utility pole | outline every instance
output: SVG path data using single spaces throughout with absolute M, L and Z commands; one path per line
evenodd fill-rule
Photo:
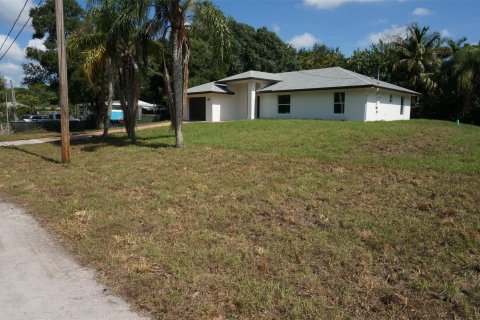
M 6 125 L 7 133 L 9 132 L 9 117 L 8 100 L 8 95 L 6 90 L 5 92 L 5 100 L 6 116 L 6 121 L 7 121 Z
M 67 70 L 64 24 L 63 0 L 55 0 L 56 23 L 57 45 L 59 69 L 60 96 L 61 112 L 61 145 L 62 163 L 70 163 L 70 144 L 69 121 L 68 93 Z
M 16 98 L 14 89 L 12 80 L 10 80 L 11 87 L 12 101 L 12 105 L 14 116 L 14 121 L 18 121 L 16 103 Z

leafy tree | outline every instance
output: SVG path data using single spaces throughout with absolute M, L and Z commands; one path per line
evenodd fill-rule
M 190 36 L 190 42 L 191 56 L 189 64 L 190 74 L 190 86 L 196 86 L 226 77 L 226 70 L 225 66 L 218 65 L 215 61 L 215 55 L 209 42 L 197 36 Z
M 250 26 L 245 24 L 236 22 L 233 18 L 229 18 L 229 26 L 232 33 L 232 54 L 227 72 L 227 75 L 232 75 L 252 70 L 275 73 L 298 70 L 300 67 L 296 59 L 296 51 L 292 46 L 287 44 L 280 39 L 276 33 L 270 31 L 264 27 L 257 30 Z
M 23 80 L 25 85 L 41 83 L 49 85 L 52 90 L 58 90 L 58 59 L 56 48 L 55 0 L 47 0 L 44 4 L 31 10 L 30 15 L 32 18 L 32 26 L 34 29 L 33 39 L 44 39 L 45 50 L 29 47 L 26 51 L 26 57 L 36 62 L 27 63 L 23 65 L 25 76 Z M 64 0 L 65 24 L 65 32 L 67 40 L 71 34 L 80 27 L 84 15 L 84 11 L 80 5 L 74 0 Z M 77 72 L 79 63 L 75 56 L 70 56 L 68 63 L 69 85 L 69 91 L 78 93 L 69 97 L 73 103 L 80 102 L 86 98 L 82 95 L 85 91 L 83 87 L 83 76 Z
M 52 92 L 47 85 L 43 84 L 33 84 L 26 88 L 20 88 L 16 89 L 16 98 L 18 102 L 26 107 L 23 111 L 24 114 L 35 114 L 40 111 L 52 110 L 56 108 L 59 100 L 58 95 Z
M 356 49 L 348 60 L 346 67 L 350 70 L 368 76 L 376 78 L 380 78 L 380 80 L 388 82 L 398 82 L 399 79 L 395 79 L 392 71 L 393 67 L 392 57 L 394 48 L 392 44 L 381 41 L 379 44 L 373 44 L 368 48 L 362 50 Z
M 3 91 L 7 89 L 7 82 L 5 78 L 1 75 L 0 76 L 0 91 Z
M 480 86 L 480 46 L 466 46 L 458 50 L 453 57 L 453 75 L 457 83 L 458 94 L 462 97 L 463 103 L 463 108 L 462 113 L 465 115 L 472 106 L 471 103 L 472 97 L 475 92 L 479 92 Z
M 339 48 L 330 48 L 323 44 L 315 44 L 312 49 L 302 49 L 299 51 L 297 56 L 302 69 L 315 69 L 333 67 L 344 67 L 347 62 L 346 58 Z

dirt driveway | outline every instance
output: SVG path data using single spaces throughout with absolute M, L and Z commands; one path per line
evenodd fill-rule
M 96 281 L 93 271 L 80 266 L 32 217 L 19 207 L 9 204 L 0 202 L 0 319 L 19 320 L 33 319 L 38 320 L 72 319 L 87 320 L 123 320 L 148 319 L 130 311 L 129 305 L 120 298 L 110 295 L 108 290 Z

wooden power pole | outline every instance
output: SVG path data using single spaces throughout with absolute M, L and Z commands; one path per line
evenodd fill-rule
M 62 163 L 70 163 L 70 144 L 69 121 L 68 93 L 67 70 L 67 64 L 65 42 L 63 0 L 55 0 L 56 22 L 57 46 L 58 53 L 59 71 L 60 96 L 61 112 L 61 145 Z
M 14 89 L 12 80 L 10 80 L 11 89 L 12 101 L 12 107 L 14 115 L 14 121 L 18 121 L 17 113 L 16 110 L 17 110 L 16 105 L 16 100 L 15 91 Z
M 6 125 L 7 133 L 9 133 L 9 117 L 8 100 L 8 95 L 6 90 L 5 92 L 5 101 L 6 115 L 6 119 L 7 123 Z

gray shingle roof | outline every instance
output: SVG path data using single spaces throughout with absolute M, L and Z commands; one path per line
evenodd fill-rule
M 227 83 L 230 82 L 249 79 L 266 80 L 274 82 L 273 84 L 257 91 L 260 93 L 317 90 L 348 88 L 352 88 L 371 87 L 380 88 L 417 95 L 420 95 L 417 92 L 385 82 L 381 81 L 338 67 L 329 68 L 281 73 L 276 74 L 254 71 L 250 71 L 229 77 L 218 81 L 205 84 L 188 89 L 188 94 L 214 93 L 227 94 L 234 94 L 234 92 L 227 88 Z
M 277 82 L 282 80 L 279 74 L 268 73 L 264 72 L 254 71 L 249 71 L 243 73 L 232 76 L 216 81 L 218 83 L 224 83 L 249 79 L 267 80 L 271 81 L 275 81 Z
M 272 92 L 300 91 L 343 88 L 368 87 L 374 87 L 381 88 L 413 94 L 418 94 L 417 92 L 359 74 L 339 67 L 321 69 L 282 73 L 279 74 L 281 81 L 257 91 L 261 93 Z
M 210 82 L 199 86 L 193 87 L 188 89 L 188 94 L 212 93 L 229 94 L 234 94 L 234 92 L 227 88 L 226 85 L 218 84 L 214 82 Z

